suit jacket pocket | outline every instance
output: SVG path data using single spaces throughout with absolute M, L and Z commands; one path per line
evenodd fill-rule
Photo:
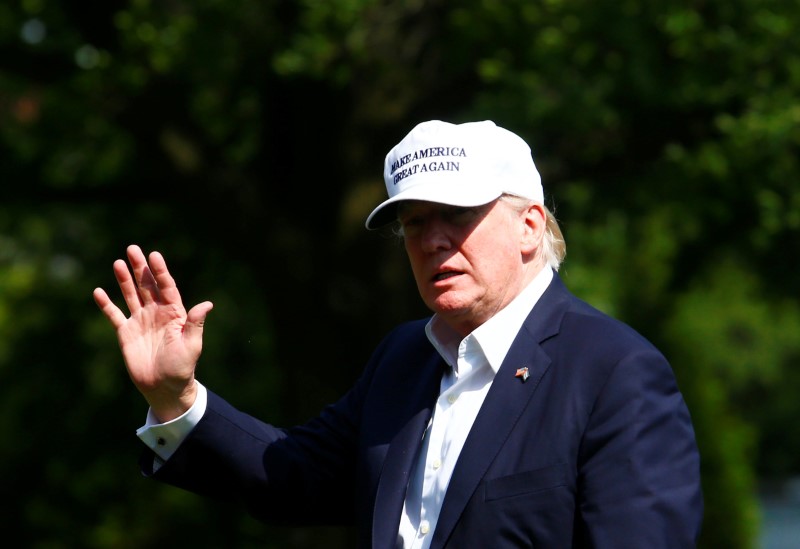
M 486 502 L 495 500 L 523 495 L 567 485 L 568 479 L 565 463 L 558 463 L 553 465 L 529 471 L 522 472 L 494 479 L 487 480 L 485 486 Z

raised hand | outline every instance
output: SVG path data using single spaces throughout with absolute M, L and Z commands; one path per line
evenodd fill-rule
M 113 270 L 130 314 L 129 318 L 112 301 L 103 289 L 97 287 L 93 293 L 94 300 L 115 330 L 128 372 L 133 382 L 146 399 L 156 417 L 163 422 L 174 419 L 190 408 L 196 397 L 194 371 L 202 349 L 202 335 L 205 318 L 214 305 L 206 300 L 186 312 L 174 280 L 168 270 L 163 256 L 158 252 L 152 252 L 147 259 L 139 246 L 131 245 L 126 251 L 131 268 L 121 259 L 114 262 Z

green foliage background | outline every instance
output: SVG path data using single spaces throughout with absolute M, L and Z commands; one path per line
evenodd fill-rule
M 689 403 L 701 447 L 707 512 L 701 547 L 752 548 L 759 528 L 754 480 L 800 474 L 800 402 L 797 398 L 800 318 L 797 260 L 800 249 L 800 3 L 783 0 L 709 0 L 698 2 L 627 0 L 461 1 L 289 0 L 115 0 L 93 3 L 17 0 L 0 5 L 0 462 L 3 533 L 32 547 L 138 547 L 194 544 L 201 547 L 349 547 L 354 539 L 348 528 L 264 526 L 231 509 L 140 478 L 135 460 L 140 448 L 133 431 L 144 421 L 144 403 L 128 382 L 114 338 L 90 299 L 93 287 L 114 288 L 111 264 L 131 242 L 164 253 L 188 303 L 214 300 L 199 374 L 203 382 L 245 410 L 280 424 L 303 421 L 348 388 L 383 333 L 399 321 L 424 314 L 401 249 L 386 234 L 365 232 L 362 220 L 383 194 L 381 171 L 384 153 L 416 123 L 431 118 L 459 121 L 489 118 L 523 136 L 532 146 L 549 201 L 562 223 L 570 252 L 562 274 L 575 293 L 629 323 L 657 344 L 670 359 Z

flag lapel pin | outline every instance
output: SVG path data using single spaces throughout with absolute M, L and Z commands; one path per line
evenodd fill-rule
M 530 376 L 528 367 L 523 367 L 516 370 L 515 377 L 520 378 L 523 382 L 527 381 L 527 380 Z

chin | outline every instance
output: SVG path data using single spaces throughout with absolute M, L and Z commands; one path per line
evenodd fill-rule
M 462 303 L 446 303 L 434 302 L 430 308 L 436 313 L 445 318 L 456 318 L 469 315 L 470 309 Z

